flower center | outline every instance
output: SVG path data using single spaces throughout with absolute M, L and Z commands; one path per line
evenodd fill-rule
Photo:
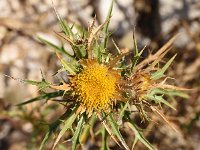
M 107 67 L 99 64 L 98 63 L 94 63 L 87 66 L 78 74 L 73 78 L 70 80 L 75 90 L 75 93 L 79 96 L 78 100 L 80 101 L 82 106 L 89 112 L 94 111 L 92 110 L 98 111 L 102 110 L 107 111 L 114 100 L 116 93 L 117 84 L 117 79 L 111 71 L 109 71 Z

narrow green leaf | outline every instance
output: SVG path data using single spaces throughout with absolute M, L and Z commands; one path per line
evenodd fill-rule
M 151 75 L 151 79 L 156 80 L 162 77 L 164 77 L 164 74 L 165 72 L 173 61 L 175 59 L 176 55 L 174 55 L 164 66 L 163 68 L 157 71 Z
M 177 91 L 173 90 L 174 91 L 167 91 L 167 93 L 165 94 L 172 96 L 176 96 L 181 97 L 187 99 L 189 98 L 189 95 L 186 93 L 181 91 Z
M 98 55 L 97 56 L 99 64 L 103 63 L 102 62 L 102 55 L 101 48 L 99 46 L 97 49 L 98 54 L 97 52 Z
M 62 59 L 60 59 L 60 61 L 64 69 L 70 73 L 71 75 L 75 75 L 77 73 L 74 71 L 77 71 L 77 68 L 76 67 L 72 65 L 72 63 L 67 62 Z
M 49 84 L 43 77 L 42 81 L 27 80 L 22 79 L 18 78 L 17 78 L 10 76 L 4 74 L 4 76 L 8 77 L 14 80 L 18 81 L 22 83 L 34 85 L 39 87 L 39 90 L 46 88 L 50 86 L 50 82 Z
M 75 52 L 76 56 L 76 57 L 81 58 L 79 59 L 85 58 L 87 53 L 85 47 L 85 45 L 81 44 L 83 45 L 76 45 L 72 46 L 72 47 L 76 53 Z
M 152 91 L 148 93 L 147 96 L 149 99 L 153 100 L 158 103 L 161 103 L 159 102 L 163 103 L 171 108 L 175 110 L 175 108 L 168 102 L 163 98 L 163 95 L 169 96 L 171 98 L 175 97 L 173 96 L 178 96 L 184 98 L 186 98 L 187 100 L 188 96 L 186 93 L 185 93 L 181 91 L 172 90 L 166 89 L 155 88 L 151 90 Z
M 134 55 L 131 66 L 131 71 L 133 72 L 134 71 L 134 67 L 137 65 L 138 61 L 142 54 L 145 48 L 145 46 L 138 54 L 138 50 L 136 45 L 135 47 L 134 50 L 135 48 Z M 135 44 L 137 44 L 137 41 L 134 41 Z M 134 40 L 136 40 L 135 38 Z
M 25 105 L 36 101 L 45 100 L 43 99 L 48 100 L 49 100 L 49 99 L 57 97 L 62 96 L 64 92 L 62 91 L 56 91 L 58 92 L 46 93 L 39 96 L 26 101 L 18 104 L 16 105 L 19 106 Z
M 101 150 L 110 150 L 109 146 L 108 145 L 108 134 L 104 126 L 102 126 L 101 131 L 102 139 Z
M 102 55 L 101 46 L 98 46 L 100 45 L 96 42 L 95 41 L 93 49 L 94 53 L 94 55 L 98 60 L 99 64 L 103 63 L 102 62 Z
M 78 35 L 80 35 L 80 37 L 84 38 L 85 35 L 87 35 L 87 30 L 82 26 L 78 24 L 76 24 L 74 25 L 77 31 L 78 31 Z
M 53 150 L 55 148 L 59 141 L 66 131 L 70 129 L 70 130 L 74 130 L 72 129 L 72 125 L 76 118 L 78 114 L 76 114 L 76 109 L 74 109 L 68 118 L 64 121 L 64 125 L 62 129 L 59 133 L 58 138 L 57 136 L 55 143 L 54 141 Z
M 131 129 L 133 130 L 135 134 L 135 138 L 136 138 L 142 142 L 148 149 L 153 150 L 154 150 L 154 147 L 150 144 L 152 143 L 148 143 L 150 142 L 146 140 L 141 131 L 138 130 L 136 124 L 135 126 L 135 122 L 134 124 L 131 120 L 130 122 L 127 122 L 127 124 L 130 128 Z M 135 139 L 133 144 L 136 144 L 134 143 L 138 141 Z
M 74 34 L 69 26 L 62 18 L 54 6 L 54 10 L 56 14 L 59 21 L 60 25 L 62 29 L 65 34 L 66 35 L 70 37 L 70 39 L 74 39 Z
M 92 114 L 92 116 L 90 118 L 88 123 L 84 125 L 84 128 L 82 133 L 80 137 L 80 143 L 83 144 L 84 144 L 88 136 L 89 132 L 90 129 L 94 127 L 93 126 L 95 123 L 97 119 L 96 116 L 96 114 Z
M 61 117 L 51 124 L 49 125 L 49 129 L 44 138 L 40 146 L 39 150 L 43 150 L 46 143 L 51 136 L 53 132 L 54 133 L 62 121 L 60 120 L 63 120 L 67 118 L 67 117 L 71 112 L 71 110 L 69 110 L 65 112 Z
M 152 90 L 151 93 L 152 94 L 156 95 L 157 94 L 164 94 L 170 96 L 177 96 L 188 99 L 189 98 L 188 94 L 181 91 L 176 90 L 164 89 L 156 88 Z
M 84 121 L 84 119 L 82 115 L 79 121 L 76 129 L 74 134 L 72 138 L 72 150 L 76 150 L 76 147 L 78 143 L 79 145 L 79 140 L 80 134 L 83 128 L 82 128 Z
M 65 51 L 63 47 L 59 47 L 56 45 L 38 36 L 37 37 L 41 42 L 54 49 L 55 49 L 56 52 L 61 53 L 66 55 L 72 59 L 74 59 L 72 55 L 71 55 L 66 51 Z
M 184 92 L 176 90 L 169 90 L 167 89 L 163 90 L 159 89 L 164 92 L 162 93 L 170 96 L 176 96 L 181 97 L 187 99 L 189 98 L 188 94 Z
M 154 95 L 153 97 L 149 97 L 150 99 L 155 101 L 157 103 L 162 103 L 175 110 L 176 110 L 174 107 L 161 96 Z
M 124 106 L 122 108 L 119 115 L 119 120 L 123 120 L 121 119 L 124 117 L 124 113 L 128 106 L 128 103 L 130 102 L 126 102 Z
M 119 130 L 119 126 L 116 122 L 111 114 L 109 114 L 106 118 L 108 123 L 109 123 L 112 129 L 112 133 L 117 137 L 126 150 L 129 150 L 129 148 L 124 139 Z
M 103 44 L 102 42 L 103 47 L 101 48 L 106 49 L 109 36 L 108 35 L 108 29 L 110 21 L 107 21 L 107 22 L 104 27 L 103 30 L 104 36 L 105 36 L 103 40 Z M 108 20 L 110 17 L 111 19 L 112 13 L 114 0 L 112 0 L 108 13 L 106 20 Z
M 135 49 L 134 54 L 136 56 L 138 56 L 139 53 L 138 52 L 137 40 L 135 34 L 135 26 L 134 28 L 133 35 L 134 47 L 134 51 Z
M 50 129 L 46 134 L 40 146 L 39 150 L 43 150 L 46 143 L 50 137 L 53 132 L 53 129 Z M 58 124 L 55 124 L 56 129 L 57 127 L 57 126 L 61 123 L 56 123 Z
M 29 84 L 33 85 L 38 86 L 39 90 L 50 87 L 50 83 L 49 83 L 43 79 L 42 81 L 26 80 L 22 80 L 23 82 Z

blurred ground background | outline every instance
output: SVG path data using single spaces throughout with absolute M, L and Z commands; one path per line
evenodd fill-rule
M 38 41 L 36 35 L 43 37 L 58 45 L 61 44 L 53 31 L 59 31 L 58 21 L 52 7 L 52 0 L 0 0 L 0 150 L 17 150 L 36 149 L 44 135 L 43 128 L 40 124 L 43 121 L 51 121 L 61 114 L 63 108 L 59 108 L 53 104 L 49 103 L 45 106 L 45 102 L 37 104 L 34 103 L 24 107 L 18 107 L 12 106 L 18 103 L 38 95 L 38 90 L 36 87 L 22 84 L 14 80 L 7 78 L 3 74 L 9 75 L 18 78 L 36 80 L 42 80 L 41 70 L 47 80 L 54 82 L 56 78 L 52 77 L 58 68 L 59 64 L 53 50 Z M 176 111 L 165 108 L 165 113 L 174 124 L 178 128 L 180 132 L 176 133 L 166 125 L 162 123 L 156 126 L 153 123 L 148 125 L 145 135 L 154 146 L 161 150 L 175 149 L 180 150 L 200 150 L 200 50 L 200 0 L 117 0 L 114 5 L 113 14 L 111 21 L 110 29 L 113 33 L 112 37 L 116 42 L 120 48 L 126 48 L 133 49 L 133 28 L 136 27 L 136 34 L 138 41 L 139 49 L 147 45 L 147 49 L 154 51 L 160 47 L 171 37 L 177 33 L 181 33 L 174 45 L 173 50 L 167 55 L 170 57 L 176 53 L 178 54 L 175 61 L 168 71 L 169 75 L 175 78 L 175 85 L 195 89 L 194 91 L 189 92 L 190 98 L 187 100 L 179 98 L 173 105 L 178 109 Z M 110 0 L 54 0 L 54 5 L 62 17 L 70 24 L 76 23 L 87 27 L 96 13 L 97 16 L 97 24 L 102 23 L 105 19 L 109 8 Z M 135 149 L 146 149 L 142 144 L 137 144 Z M 127 142 L 133 138 L 127 136 Z M 53 109 L 56 111 L 48 111 Z

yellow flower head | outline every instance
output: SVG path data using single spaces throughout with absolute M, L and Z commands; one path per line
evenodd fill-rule
M 99 64 L 97 61 L 93 60 L 88 60 L 84 63 L 83 64 L 84 66 L 81 72 L 70 79 L 71 85 L 74 89 L 76 95 L 78 95 L 78 100 L 81 104 L 89 113 L 93 111 L 101 111 L 101 110 L 105 111 L 109 111 L 110 105 L 112 105 L 115 100 L 116 100 L 118 92 L 118 88 L 117 85 L 119 76 L 117 72 L 113 70 L 111 70 L 106 66 L 102 64 Z

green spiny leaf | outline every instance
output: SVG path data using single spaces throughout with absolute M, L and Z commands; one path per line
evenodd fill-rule
M 128 103 L 130 102 L 126 102 L 124 106 L 122 108 L 120 112 L 119 119 L 120 120 L 122 120 L 123 116 L 124 118 L 124 113 L 128 106 Z
M 119 130 L 119 126 L 116 122 L 111 114 L 106 117 L 106 118 L 112 129 L 113 134 L 117 137 L 126 150 L 129 150 L 129 148 L 124 139 Z
M 175 110 L 176 110 L 172 105 L 163 98 L 163 96 L 159 96 L 155 95 L 147 98 L 149 98 L 149 99 L 153 100 L 157 103 L 162 103 Z
M 70 129 L 71 130 L 73 131 L 72 126 L 72 125 L 76 118 L 78 114 L 76 114 L 76 109 L 74 109 L 68 118 L 64 121 L 64 125 L 62 129 L 59 133 L 58 138 L 57 136 L 55 143 L 54 141 L 53 150 L 55 148 L 59 141 L 66 131 Z
M 163 68 L 159 70 L 152 74 L 151 79 L 156 80 L 165 76 L 164 75 L 165 72 L 173 61 L 175 59 L 176 55 L 174 55 L 164 66 Z
M 134 50 L 134 55 L 138 56 L 139 53 L 138 52 L 137 40 L 135 34 L 135 29 L 134 27 L 133 36 L 134 44 L 134 48 L 135 52 Z
M 65 50 L 63 47 L 59 47 L 56 45 L 38 36 L 37 37 L 40 41 L 48 46 L 53 48 L 53 50 L 54 48 L 56 52 L 61 53 L 66 55 L 72 59 L 74 59 L 72 55 L 71 55 L 66 51 Z
M 135 138 L 136 138 L 134 141 L 133 146 L 136 144 L 137 140 L 137 139 L 141 141 L 147 148 L 148 146 L 148 149 L 153 150 L 154 150 L 154 148 L 151 144 L 151 143 L 148 142 L 143 135 L 141 131 L 139 131 L 136 125 L 135 126 L 135 122 L 134 124 L 131 120 L 130 122 L 127 122 L 127 124 L 130 128 L 131 129 L 133 130 L 135 134 Z
M 39 150 L 43 150 L 46 143 L 51 136 L 53 132 L 54 133 L 62 121 L 60 120 L 66 119 L 69 115 L 71 112 L 71 110 L 69 110 L 65 112 L 61 117 L 51 124 L 49 125 L 49 129 L 44 138 L 40 146 Z
M 39 89 L 39 90 L 43 90 L 42 89 L 50 87 L 50 83 L 49 83 L 45 80 L 44 79 L 41 81 L 27 80 L 22 80 L 23 82 L 29 84 L 37 86 Z
M 60 25 L 62 29 L 65 34 L 65 35 L 69 36 L 70 39 L 74 39 L 74 34 L 68 24 L 64 21 L 55 8 L 54 9 L 54 10 L 56 14 L 59 21 Z
M 78 24 L 75 24 L 75 28 L 77 29 L 78 33 L 78 35 L 84 37 L 86 33 L 87 36 L 87 32 L 86 29 L 82 26 Z
M 108 145 L 108 134 L 104 126 L 102 126 L 101 129 L 102 139 L 101 150 L 110 150 L 110 149 Z
M 77 70 L 76 66 L 75 66 L 71 63 L 67 62 L 62 59 L 60 59 L 60 61 L 64 69 L 70 73 L 71 75 L 75 75 Z
M 155 95 L 156 94 L 164 94 L 170 96 L 178 96 L 183 98 L 187 98 L 185 99 L 189 98 L 188 94 L 181 91 L 168 89 L 164 89 L 156 88 L 157 89 L 153 89 Z
M 84 128 L 82 133 L 80 137 L 80 142 L 81 144 L 85 143 L 86 140 L 88 136 L 89 132 L 89 131 L 93 126 L 95 123 L 97 119 L 95 114 L 91 114 L 93 115 L 91 116 L 88 123 L 84 125 Z
M 76 45 L 72 46 L 72 47 L 76 53 L 76 57 L 81 58 L 79 59 L 85 58 L 85 57 L 87 53 L 86 52 L 85 45 L 83 44 L 81 45 Z
M 21 106 L 24 105 L 37 101 L 43 100 L 45 100 L 43 99 L 48 100 L 52 98 L 58 97 L 63 95 L 63 91 L 56 91 L 58 92 L 46 93 L 39 96 L 26 101 L 21 103 L 17 104 L 17 106 Z
M 108 29 L 110 21 L 107 21 L 107 22 L 104 27 L 103 30 L 104 36 L 105 36 L 103 40 L 102 46 L 104 46 L 101 48 L 106 49 L 107 45 L 108 37 Z M 111 18 L 112 14 L 113 6 L 113 2 L 114 4 L 113 0 L 112 0 L 109 10 L 108 14 L 106 19 L 107 19 Z
M 137 45 L 137 41 L 135 37 L 135 33 L 133 33 L 134 39 L 134 57 L 132 61 L 131 68 L 132 73 L 134 71 L 134 67 L 137 65 L 138 61 L 142 54 L 145 48 L 145 46 L 139 53 Z
M 98 61 L 101 65 L 102 61 L 102 53 L 101 48 L 97 42 L 94 44 L 93 52 L 94 50 L 94 54 L 98 60 Z
M 79 121 L 75 132 L 72 138 L 72 150 L 76 150 L 76 147 L 78 143 L 79 145 L 79 140 L 80 134 L 82 130 L 82 125 L 83 127 L 84 119 L 82 115 Z

